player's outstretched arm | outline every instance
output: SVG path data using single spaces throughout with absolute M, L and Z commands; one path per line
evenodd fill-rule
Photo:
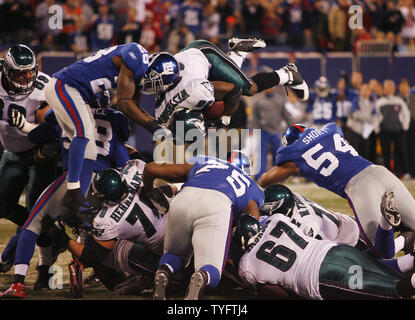
M 144 188 L 148 193 L 153 187 L 153 183 L 156 178 L 162 179 L 173 183 L 178 182 L 182 182 L 186 181 L 189 173 L 193 166 L 193 164 L 186 163 L 184 164 L 175 164 L 157 163 L 153 162 L 147 164 L 144 169 L 142 177 L 143 179 Z
M 286 162 L 278 166 L 275 166 L 268 171 L 262 175 L 258 182 L 259 185 L 263 188 L 264 188 L 271 185 L 277 184 L 285 180 L 289 177 L 293 175 L 301 173 L 300 172 L 300 171 L 296 164 L 293 162 Z
M 99 241 L 95 239 L 90 238 L 85 245 L 78 242 L 74 240 L 69 240 L 68 245 L 68 249 L 74 256 L 80 258 L 78 259 L 86 265 L 91 266 L 100 264 L 104 259 L 110 252 L 114 246 L 116 242 L 116 240 L 103 241 Z
M 258 221 L 260 217 L 259 209 L 257 204 L 254 200 L 250 200 L 247 205 L 242 211 L 242 213 L 247 213 L 251 215 L 257 219 Z
M 120 72 L 117 81 L 117 108 L 127 116 L 131 120 L 141 125 L 153 133 L 158 127 L 158 123 L 153 117 L 143 110 L 137 106 L 134 102 L 134 96 L 136 91 L 136 87 L 133 74 L 123 62 L 120 57 L 115 56 L 113 59 L 115 65 L 120 68 Z

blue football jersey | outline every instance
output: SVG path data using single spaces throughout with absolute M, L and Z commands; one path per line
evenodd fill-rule
M 250 200 L 254 200 L 260 208 L 264 201 L 264 196 L 263 192 L 253 180 L 242 172 L 243 171 L 228 162 L 213 157 L 201 156 L 190 158 L 189 162 L 194 163 L 193 167 L 189 173 L 187 181 L 184 183 L 183 187 L 187 186 L 215 190 L 224 193 L 232 202 L 234 214 L 239 214 L 247 205 Z
M 129 138 L 129 125 L 128 120 L 121 112 L 108 108 L 103 109 L 93 109 L 97 130 L 96 143 L 98 151 L 97 155 L 97 159 L 94 164 L 94 172 L 98 172 L 104 168 L 113 167 L 123 167 L 128 160 L 130 160 L 129 155 L 124 143 Z M 59 126 L 51 108 L 45 116 L 45 122 L 33 130 L 28 135 L 28 139 L 32 142 L 39 145 L 55 139 L 58 139 L 61 150 L 62 164 L 63 168 L 66 169 L 68 164 L 68 151 L 70 143 L 69 139 Z
M 371 162 L 358 155 L 356 151 L 344 138 L 342 130 L 334 123 L 330 123 L 319 130 L 311 128 L 305 130 L 301 138 L 296 141 L 292 144 L 281 148 L 277 151 L 276 160 L 277 165 L 290 161 L 294 162 L 299 167 L 302 176 L 318 185 L 338 194 L 340 196 L 345 197 L 344 190 L 350 179 L 363 169 L 372 164 Z
M 318 96 L 314 93 L 310 93 L 310 98 L 306 110 L 307 113 L 312 113 L 313 123 L 323 125 L 332 122 L 336 120 L 336 105 L 332 94 L 330 94 L 326 97 L 323 98 Z
M 114 65 L 112 60 L 114 56 L 120 56 L 129 70 L 133 72 L 135 82 L 138 84 L 148 68 L 149 60 L 148 52 L 139 44 L 133 42 L 128 44 L 115 46 L 100 50 L 92 56 L 82 59 L 52 75 L 54 77 L 61 80 L 68 85 L 77 89 L 80 93 L 86 103 L 89 103 L 95 99 L 95 95 L 100 92 L 105 90 L 109 90 L 116 87 L 116 83 L 120 70 Z
M 337 119 L 339 119 L 345 122 L 346 122 L 349 116 L 351 115 L 352 111 L 353 105 L 357 103 L 359 98 L 358 94 L 357 94 L 350 90 L 346 90 L 345 98 L 340 100 L 338 98 L 339 93 L 336 91 L 335 95 L 334 93 L 334 98 L 336 106 L 336 115 Z

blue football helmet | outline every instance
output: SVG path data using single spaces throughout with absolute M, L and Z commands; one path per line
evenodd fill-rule
M 237 167 L 241 169 L 243 172 L 249 176 L 251 175 L 251 162 L 248 156 L 245 155 L 245 154 L 238 150 L 233 150 L 227 153 L 227 161 Z
M 299 139 L 302 135 L 306 129 L 306 126 L 305 126 L 301 124 L 296 124 L 292 125 L 285 131 L 281 140 L 281 143 L 283 147 L 289 145 L 290 145 Z
M 156 94 L 161 91 L 165 90 L 179 78 L 180 74 L 180 69 L 179 64 L 172 54 L 165 52 L 160 52 L 162 53 L 152 54 L 149 58 L 149 65 L 142 82 L 142 89 L 141 89 L 144 94 Z

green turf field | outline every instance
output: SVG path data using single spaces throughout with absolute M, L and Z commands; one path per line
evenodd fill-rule
M 36 276 L 36 272 L 35 268 L 38 261 L 38 256 L 36 251 L 31 263 L 26 280 L 27 299 L 49 300 L 54 299 L 59 300 L 72 298 L 69 291 L 69 287 L 68 264 L 72 258 L 68 251 L 60 255 L 56 265 L 62 267 L 63 289 L 33 291 L 32 289 Z M 302 181 L 295 183 L 290 179 L 287 185 L 294 191 L 302 194 L 306 197 L 334 211 L 340 212 L 345 214 L 352 215 L 352 211 L 348 205 L 346 200 L 324 189 L 318 187 L 312 183 L 305 183 Z M 91 286 L 86 287 L 84 299 L 100 300 L 107 299 L 151 299 L 151 294 L 139 296 L 119 296 L 109 291 L 101 284 L 96 284 Z M 14 233 L 16 226 L 12 223 L 5 219 L 0 219 L 0 251 L 3 251 L 9 239 Z M 13 269 L 7 273 L 0 275 L 0 289 L 8 288 L 13 278 Z M 245 297 L 243 293 L 239 292 L 232 292 L 228 295 L 217 297 L 209 297 L 212 299 L 240 299 Z M 414 197 L 415 195 L 415 180 L 409 180 L 404 182 Z M 85 270 L 85 276 L 90 275 L 91 269 Z M 246 296 L 247 299 L 252 297 Z

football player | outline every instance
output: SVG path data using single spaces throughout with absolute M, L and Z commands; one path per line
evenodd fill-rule
M 184 182 L 183 186 L 170 205 L 166 225 L 166 232 L 164 240 L 164 253 L 160 260 L 158 269 L 154 278 L 154 291 L 153 300 L 166 300 L 166 289 L 174 273 L 185 268 L 193 254 L 194 260 L 194 272 L 190 280 L 187 291 L 186 300 L 198 299 L 201 292 L 206 287 L 215 288 L 219 283 L 226 260 L 230 242 L 230 229 L 232 225 L 232 219 L 241 212 L 247 212 L 259 218 L 258 208 L 262 205 L 264 197 L 262 192 L 257 185 L 245 172 L 228 162 L 212 157 L 198 156 L 190 159 L 188 163 L 182 164 L 148 163 L 143 173 L 144 188 L 149 192 L 153 189 L 153 180 L 158 178 L 172 182 Z
M 95 99 L 95 95 L 102 91 L 117 88 L 117 108 L 133 121 L 142 125 L 153 133 L 159 126 L 151 116 L 138 107 L 136 103 L 139 95 L 139 89 L 149 87 L 155 90 L 166 87 L 178 79 L 180 70 L 174 57 L 167 53 L 160 53 L 149 56 L 147 50 L 137 43 L 130 43 L 100 50 L 93 55 L 78 61 L 54 74 L 45 89 L 45 96 L 53 110 L 60 125 L 71 141 L 68 154 L 68 167 L 67 190 L 62 201 L 65 209 L 63 220 L 67 220 L 75 213 L 84 201 L 84 197 L 91 181 L 92 171 L 97 154 L 97 148 L 95 142 L 95 123 L 90 106 L 91 100 Z
M 0 218 L 7 218 L 21 227 L 25 222 L 29 212 L 39 195 L 54 178 L 50 166 L 54 159 L 45 159 L 39 162 L 36 157 L 37 152 L 36 146 L 27 139 L 27 134 L 35 124 L 40 119 L 44 109 L 47 105 L 43 90 L 50 77 L 39 71 L 35 55 L 31 49 L 25 45 L 17 44 L 7 49 L 3 57 L 0 61 L 0 142 L 5 149 L 0 159 Z M 13 264 L 15 248 L 20 230 L 19 226 L 16 236 L 13 236 L 0 258 L 0 272 L 7 272 Z M 26 200 L 26 207 L 19 205 L 19 198 L 27 185 Z
M 310 98 L 307 104 L 306 111 L 308 115 L 308 119 L 314 127 L 319 129 L 328 123 L 337 121 L 337 106 L 334 93 L 331 91 L 331 87 L 330 83 L 326 77 L 322 76 L 315 81 L 314 88 L 314 92 L 310 93 Z
M 260 209 L 261 214 L 272 215 L 277 213 L 286 215 L 295 224 L 306 234 L 317 239 L 330 240 L 339 243 L 348 244 L 352 246 L 356 246 L 359 240 L 359 236 L 360 232 L 357 224 L 354 219 L 344 214 L 332 211 L 306 198 L 298 193 L 292 191 L 287 187 L 280 184 L 265 187 L 264 193 L 265 197 L 264 204 Z
M 102 170 L 96 174 L 92 181 L 93 195 L 103 200 L 103 206 L 97 214 L 93 221 L 93 237 L 88 237 L 84 245 L 68 238 L 64 245 L 85 266 L 97 266 L 102 264 L 115 246 L 118 253 L 113 253 L 111 267 L 115 264 L 114 259 L 120 263 L 128 263 L 125 255 L 129 252 L 134 242 L 142 245 L 159 258 L 163 251 L 163 243 L 167 216 L 165 212 L 169 205 L 169 200 L 177 191 L 177 187 L 173 185 L 164 185 L 152 190 L 152 200 L 144 190 L 142 180 L 142 176 L 146 163 L 141 160 L 130 160 L 121 169 L 109 168 Z M 133 274 L 128 266 L 118 266 L 117 269 Z M 117 244 L 119 240 L 128 240 L 132 245 Z M 158 200 L 155 207 L 154 200 L 156 196 Z
M 306 235 L 322 240 L 330 240 L 334 242 L 346 244 L 357 247 L 361 250 L 366 250 L 367 246 L 359 238 L 360 231 L 358 225 L 354 219 L 346 215 L 329 210 L 297 193 L 293 192 L 287 187 L 283 185 L 270 185 L 264 191 L 265 198 L 264 204 L 260 209 L 261 215 L 270 215 L 278 213 L 289 217 L 292 223 L 296 224 Z M 376 250 L 384 258 L 389 260 L 381 260 L 390 267 L 400 273 L 406 273 L 414 270 L 414 258 L 413 254 L 414 234 L 413 232 L 401 234 L 395 240 L 393 230 L 382 214 L 376 233 L 376 237 L 374 246 Z M 397 211 L 394 201 L 386 202 L 388 197 L 384 195 L 381 205 L 381 210 L 385 210 L 385 206 L 389 206 L 388 211 Z M 406 254 L 395 259 L 391 259 L 395 254 L 402 250 Z
M 281 287 L 287 291 L 307 299 L 323 300 L 330 299 L 410 299 L 415 293 L 413 282 L 414 274 L 404 276 L 400 275 L 380 262 L 354 247 L 344 244 L 338 244 L 329 240 L 318 240 L 303 233 L 288 217 L 281 214 L 274 214 L 268 218 L 261 228 L 257 220 L 248 215 L 241 215 L 233 234 L 233 243 L 241 252 L 238 271 L 240 277 L 246 286 L 264 292 L 281 295 Z
M 374 254 L 379 255 L 374 248 L 374 242 L 382 213 L 390 225 L 384 227 L 390 229 L 399 225 L 402 217 L 402 223 L 411 230 L 415 230 L 415 215 L 413 211 L 415 200 L 400 180 L 383 166 L 376 165 L 359 156 L 355 149 L 344 139 L 342 130 L 333 123 L 329 123 L 321 129 L 307 128 L 302 125 L 293 125 L 287 129 L 283 136 L 283 146 L 277 151 L 276 160 L 277 165 L 262 176 L 258 183 L 263 187 L 278 183 L 293 175 L 299 175 L 306 178 L 346 199 L 352 209 L 363 239 Z M 390 210 L 392 201 L 396 201 L 397 210 Z
M 290 64 L 278 70 L 268 73 L 259 73 L 250 78 L 243 73 L 240 68 L 245 57 L 252 51 L 265 47 L 265 43 L 261 40 L 253 39 L 243 39 L 231 38 L 229 42 L 230 54 L 229 56 L 213 44 L 205 40 L 196 40 L 174 56 L 180 65 L 180 80 L 167 90 L 162 91 L 156 95 L 156 110 L 155 114 L 158 121 L 170 125 L 173 113 L 181 108 L 186 108 L 201 111 L 207 110 L 215 100 L 223 100 L 225 107 L 220 121 L 222 125 L 228 125 L 232 114 L 236 110 L 241 94 L 250 96 L 274 86 L 281 85 L 290 87 L 301 100 L 308 100 L 308 87 L 295 66 Z M 147 91 L 147 93 L 154 93 L 154 91 Z
M 55 181 L 46 188 L 35 204 L 23 226 L 17 245 L 15 262 L 14 281 L 10 288 L 0 294 L 0 298 L 24 298 L 26 295 L 24 281 L 31 259 L 34 253 L 35 245 L 42 230 L 42 220 L 47 216 L 54 222 L 64 211 L 62 200 L 67 189 L 68 173 L 66 169 L 68 165 L 68 157 L 70 141 L 66 134 L 57 123 L 52 110 L 45 117 L 45 122 L 31 131 L 29 135 L 29 140 L 41 144 L 55 138 L 58 134 L 62 153 L 63 172 Z M 124 143 L 129 138 L 129 125 L 128 120 L 122 113 L 109 108 L 94 108 L 93 112 L 96 123 L 96 145 L 98 152 L 97 160 L 94 164 L 93 171 L 97 172 L 104 168 L 114 166 L 123 166 L 129 159 L 129 155 Z M 46 243 L 39 248 L 39 276 L 35 285 L 36 289 L 48 287 L 49 276 L 48 271 L 53 259 L 51 252 L 53 244 Z M 72 219 L 79 219 L 75 215 Z M 78 221 L 73 225 L 79 225 Z

